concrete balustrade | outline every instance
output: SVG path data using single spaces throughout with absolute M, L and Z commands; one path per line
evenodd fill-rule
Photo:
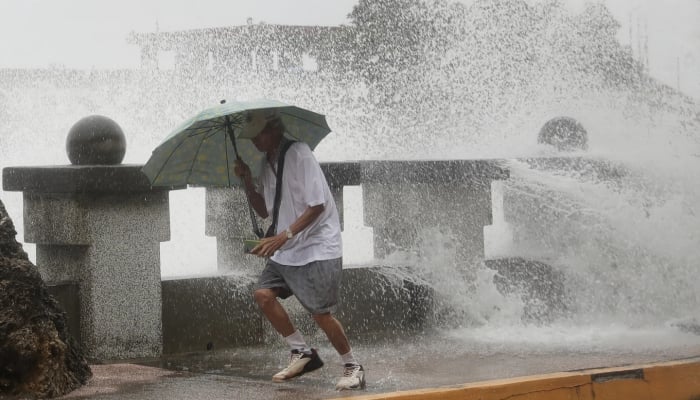
M 80 315 L 72 317 L 79 322 L 81 342 L 90 358 L 103 360 L 159 356 L 165 347 L 167 352 L 204 350 L 210 343 L 218 348 L 266 341 L 263 318 L 253 303 L 250 284 L 239 285 L 238 280 L 225 277 L 161 280 L 159 245 L 170 238 L 168 191 L 175 188 L 151 188 L 138 165 L 84 166 L 11 167 L 3 169 L 3 190 L 24 192 L 24 215 L 25 241 L 37 244 L 37 264 L 45 280 L 56 285 L 64 283 L 79 288 Z M 322 167 L 342 215 L 344 185 L 363 185 L 365 223 L 374 229 L 375 255 L 381 257 L 396 249 L 409 251 L 417 245 L 423 229 L 436 229 L 455 239 L 459 257 L 470 260 L 483 258 L 483 227 L 491 223 L 490 181 L 507 177 L 507 173 L 493 161 L 382 161 L 323 163 Z M 405 281 L 385 279 L 381 267 L 346 269 L 342 291 L 345 303 L 339 306 L 338 317 L 346 322 L 350 337 L 367 337 L 410 329 L 424 329 L 430 316 L 432 296 L 428 288 Z M 206 200 L 206 234 L 217 238 L 218 270 L 223 273 L 234 272 L 236 276 L 254 276 L 262 266 L 262 260 L 243 254 L 242 239 L 251 237 L 250 220 L 244 195 L 238 188 L 207 189 Z M 361 305 L 373 293 L 384 293 L 369 308 Z

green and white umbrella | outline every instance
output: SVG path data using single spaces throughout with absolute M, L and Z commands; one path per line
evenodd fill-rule
M 264 154 L 256 149 L 251 140 L 238 138 L 241 133 L 251 136 L 251 129 L 258 133 L 265 124 L 258 116 L 274 114 L 280 117 L 286 128 L 285 135 L 294 140 L 306 142 L 313 150 L 330 131 L 324 115 L 274 100 L 260 100 L 247 102 L 223 102 L 217 106 L 204 110 L 181 124 L 157 146 L 142 170 L 153 186 L 179 186 L 188 185 L 214 187 L 227 187 L 241 184 L 240 179 L 234 175 L 235 160 L 239 158 L 250 167 L 253 176 L 259 176 Z

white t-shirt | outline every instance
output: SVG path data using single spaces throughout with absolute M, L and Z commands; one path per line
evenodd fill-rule
M 324 204 L 324 211 L 307 228 L 298 233 L 270 258 L 279 264 L 299 266 L 315 261 L 333 259 L 342 257 L 342 241 L 339 217 L 335 202 L 323 173 L 309 146 L 303 142 L 292 143 L 285 156 L 281 197 L 277 228 L 277 233 L 284 231 L 305 212 L 306 208 Z M 270 219 L 272 219 L 276 186 L 276 178 L 271 166 L 263 159 L 264 164 L 260 178 L 260 183 Z

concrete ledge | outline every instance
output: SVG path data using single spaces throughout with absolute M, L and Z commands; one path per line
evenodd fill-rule
M 267 322 L 259 311 L 252 295 L 256 278 L 231 275 L 222 275 L 210 277 L 181 278 L 162 280 L 162 323 L 163 353 L 172 354 L 239 347 L 266 343 L 268 333 L 277 340 L 277 336 L 272 329 L 264 326 Z M 342 322 L 349 337 L 354 340 L 400 335 L 424 329 L 429 321 L 433 305 L 433 294 L 428 288 L 400 279 L 393 279 L 382 272 L 385 266 L 344 268 L 340 296 L 341 302 L 335 315 Z M 307 333 L 318 329 L 306 311 L 292 298 L 284 302 L 287 311 L 297 327 Z
M 135 193 L 184 189 L 184 186 L 162 187 L 152 187 L 146 176 L 141 171 L 142 165 L 93 165 L 87 166 L 79 165 L 55 166 L 9 167 L 3 169 L 3 190 L 42 193 Z
M 240 277 L 218 276 L 197 278 L 162 280 L 162 308 L 163 352 L 167 354 L 209 350 L 263 343 L 263 332 L 262 317 L 252 297 L 253 283 L 242 281 Z
M 393 267 L 374 266 L 364 267 L 344 268 L 339 297 L 340 301 L 335 316 L 342 322 L 347 334 L 351 339 L 371 339 L 390 336 L 400 335 L 425 329 L 430 322 L 430 318 L 434 305 L 432 290 L 425 286 L 419 285 L 404 279 L 393 278 L 382 272 Z
M 353 396 L 352 400 L 377 400 L 381 399 L 404 400 L 503 400 L 507 399 L 530 400 L 625 400 L 647 399 L 670 400 L 700 400 L 700 358 L 691 359 L 651 364 L 556 373 L 480 382 L 442 388 L 416 390 L 361 396 Z
M 502 167 L 502 162 L 498 160 L 485 160 L 447 160 L 385 161 L 364 161 L 361 166 L 361 183 L 395 183 L 397 179 L 408 184 L 427 184 L 436 185 L 448 183 L 472 183 L 479 180 L 486 181 L 508 179 L 509 171 Z
M 360 162 L 324 162 L 320 164 L 328 183 L 331 188 L 335 187 L 338 188 L 348 185 L 353 186 L 361 184 L 361 166 Z

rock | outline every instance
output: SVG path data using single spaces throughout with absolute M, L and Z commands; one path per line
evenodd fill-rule
M 570 300 L 567 294 L 564 275 L 551 266 L 542 262 L 516 257 L 486 260 L 486 266 L 498 272 L 494 279 L 497 289 L 504 294 L 518 293 L 524 305 L 523 322 L 534 323 L 547 323 L 566 314 L 569 309 Z
M 32 264 L 22 247 L 15 239 L 16 235 L 15 227 L 1 200 L 0 203 L 0 294 L 0 377 L 0 395 L 27 396 L 46 398 L 61 396 L 85 384 L 92 374 L 90 369 L 77 343 L 68 332 L 64 313 L 59 307 L 54 298 L 50 296 L 36 266 Z

